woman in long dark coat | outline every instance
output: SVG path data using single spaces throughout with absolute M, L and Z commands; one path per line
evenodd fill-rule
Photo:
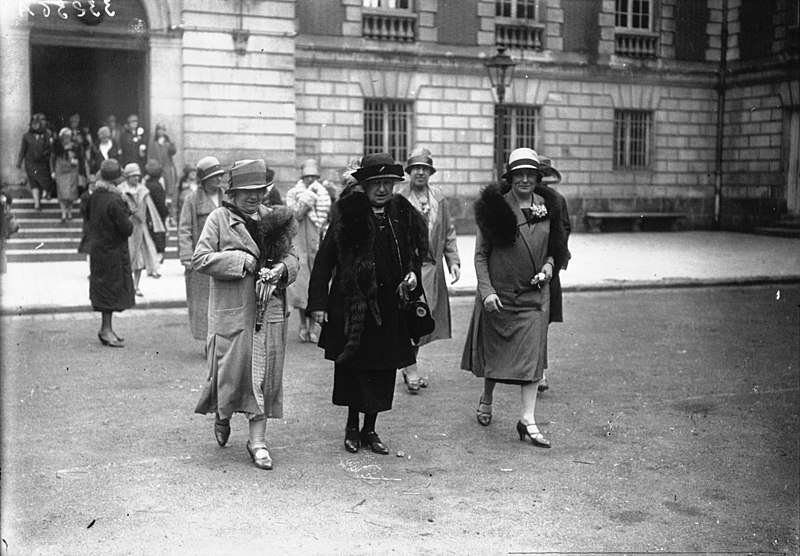
M 371 448 L 374 453 L 387 454 L 388 449 L 375 431 L 377 414 L 392 408 L 396 370 L 416 362 L 410 336 L 399 307 L 397 290 L 401 283 L 417 293 L 421 287 L 421 257 L 427 250 L 427 226 L 424 218 L 404 197 L 392 194 L 394 182 L 403 180 L 403 170 L 387 152 L 365 156 L 353 175 L 362 190 L 355 188 L 340 198 L 332 209 L 332 222 L 317 254 L 310 278 L 308 309 L 322 328 L 319 344 L 325 351 L 326 359 L 334 361 L 333 404 L 349 407 L 345 435 L 345 449 L 356 453 L 362 446 Z M 364 414 L 363 426 L 359 432 L 359 412 Z
M 491 423 L 494 387 L 498 382 L 519 385 L 521 389 L 521 415 L 516 427 L 521 441 L 527 438 L 537 447 L 550 448 L 550 443 L 538 429 L 535 418 L 535 409 L 539 383 L 542 378 L 546 360 L 547 338 L 551 304 L 550 282 L 563 266 L 567 256 L 566 234 L 560 218 L 560 205 L 557 198 L 543 190 L 533 190 L 541 179 L 538 155 L 532 149 L 522 148 L 511 152 L 505 178 L 511 183 L 511 190 L 504 194 L 495 186 L 485 187 L 474 207 L 478 229 L 475 251 L 475 266 L 478 283 L 473 313 L 463 353 L 461 367 L 484 379 L 484 389 L 477 411 L 477 421 L 486 427 Z
M 89 206 L 87 212 L 91 230 L 90 269 L 90 299 L 94 310 L 102 313 L 102 325 L 97 337 L 103 345 L 114 347 L 123 347 L 123 340 L 112 329 L 112 315 L 114 311 L 120 312 L 135 305 L 134 291 L 128 247 L 128 238 L 133 230 L 128 206 L 113 181 L 119 178 L 121 173 L 119 163 L 114 159 L 108 159 L 101 164 L 100 177 L 96 182 L 94 192 L 89 198 Z

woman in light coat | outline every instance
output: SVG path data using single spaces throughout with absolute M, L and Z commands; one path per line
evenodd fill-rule
M 432 333 L 419 339 L 415 346 L 415 356 L 421 346 L 436 340 L 451 338 L 451 321 L 448 288 L 443 261 L 445 263 L 454 283 L 460 278 L 460 259 L 458 251 L 455 226 L 446 201 L 439 191 L 428 184 L 429 178 L 436 172 L 430 152 L 426 148 L 415 149 L 410 155 L 405 170 L 411 180 L 396 192 L 407 198 L 414 207 L 426 217 L 429 236 L 429 250 L 423 259 L 422 274 L 422 283 L 428 304 L 435 322 L 435 328 Z M 407 389 L 412 394 L 418 393 L 420 388 L 428 385 L 427 378 L 419 376 L 417 363 L 402 370 Z
M 201 185 L 185 197 L 180 213 L 178 231 L 178 249 L 180 262 L 184 267 L 184 273 L 190 329 L 193 338 L 206 342 L 208 331 L 208 321 L 209 277 L 193 269 L 192 264 L 193 254 L 209 214 L 222 204 L 220 187 L 223 170 L 218 160 L 211 155 L 198 161 L 196 172 Z
M 301 168 L 301 180 L 286 193 L 286 206 L 292 210 L 298 223 L 298 232 L 293 243 L 300 260 L 300 269 L 297 280 L 289 289 L 291 306 L 299 311 L 299 337 L 302 342 L 317 343 L 318 339 L 313 319 L 307 313 L 309 279 L 325 228 L 328 224 L 331 199 L 326 189 L 317 181 L 320 175 L 317 165 L 313 158 L 304 162 Z
M 118 186 L 131 211 L 131 220 L 133 224 L 133 232 L 129 238 L 129 249 L 136 296 L 142 296 L 139 286 L 142 270 L 147 268 L 148 276 L 159 278 L 160 257 L 155 244 L 148 230 L 147 222 L 149 217 L 153 224 L 153 229 L 158 232 L 164 232 L 165 228 L 154 203 L 146 186 L 141 181 L 141 171 L 137 163 L 129 163 L 124 167 L 123 174 L 127 180 Z
M 235 413 L 245 413 L 249 423 L 249 439 L 245 448 L 257 468 L 272 469 L 273 462 L 266 445 L 266 419 L 283 417 L 283 370 L 286 336 L 287 307 L 285 289 L 297 277 L 298 259 L 291 244 L 296 224 L 289 210 L 269 209 L 261 204 L 267 185 L 264 160 L 244 160 L 234 164 L 230 171 L 231 178 L 226 201 L 208 216 L 192 259 L 193 269 L 210 276 L 208 354 L 209 374 L 195 412 L 202 414 L 216 413 L 214 432 L 219 445 L 224 447 L 230 436 L 230 418 Z
M 562 226 L 558 198 L 534 187 L 541 181 L 538 154 L 531 149 L 522 148 L 512 151 L 504 178 L 511 183 L 511 190 L 503 195 L 496 185 L 484 189 L 475 205 L 475 212 L 478 229 L 475 251 L 475 266 L 478 285 L 473 313 L 462 357 L 461 367 L 484 379 L 484 389 L 477 411 L 477 420 L 483 427 L 491 423 L 494 387 L 499 383 L 519 385 L 521 390 L 521 415 L 516 427 L 520 440 L 530 439 L 536 447 L 550 448 L 550 443 L 539 430 L 535 418 L 536 400 L 546 361 L 548 324 L 550 319 L 550 282 L 563 266 L 567 256 L 566 233 Z

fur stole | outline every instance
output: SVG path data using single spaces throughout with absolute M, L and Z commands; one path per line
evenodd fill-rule
M 489 185 L 482 189 L 479 198 L 475 203 L 474 208 L 476 222 L 483 234 L 493 243 L 499 246 L 510 246 L 515 243 L 517 234 L 517 225 L 515 212 L 507 202 L 500 188 L 495 185 Z M 533 191 L 544 199 L 548 215 L 544 218 L 550 221 L 550 231 L 548 243 L 548 255 L 553 256 L 555 263 L 554 273 L 557 273 L 567 259 L 567 241 L 566 232 L 561 221 L 561 204 L 558 193 L 547 187 L 537 185 Z
M 256 275 L 261 268 L 270 267 L 274 264 L 281 261 L 291 250 L 293 237 L 297 234 L 297 224 L 291 210 L 282 206 L 268 208 L 266 212 L 261 208 L 260 213 L 260 220 L 256 220 L 245 214 L 233 204 L 223 200 L 223 206 L 244 220 L 245 228 L 259 248 L 260 252 L 257 262 Z
M 344 333 L 347 339 L 344 349 L 337 359 L 340 364 L 355 354 L 361 343 L 368 310 L 379 327 L 383 323 L 377 300 L 377 285 L 373 251 L 377 228 L 371 205 L 364 193 L 354 191 L 343 197 L 336 204 L 335 217 L 328 232 L 333 233 L 337 252 L 337 272 L 345 309 Z M 391 219 L 402 264 L 401 274 L 420 268 L 422 257 L 428 248 L 428 233 L 425 218 L 401 195 L 393 195 L 386 207 L 387 218 Z

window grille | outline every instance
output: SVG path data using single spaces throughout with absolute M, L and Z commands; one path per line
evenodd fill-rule
M 504 124 L 504 133 L 502 139 L 503 160 L 507 161 L 511 151 L 517 148 L 524 147 L 535 149 L 538 142 L 539 130 L 539 107 L 503 105 L 505 113 Z M 495 137 L 500 138 L 499 121 L 499 111 L 496 104 L 495 109 Z
M 614 131 L 614 168 L 640 169 L 649 167 L 652 118 L 651 112 L 639 111 L 617 110 L 615 114 Z
M 395 160 L 401 163 L 407 159 L 408 147 L 411 142 L 410 134 L 411 130 L 412 102 L 372 99 L 365 99 L 364 108 L 364 154 L 383 152 L 389 152 Z

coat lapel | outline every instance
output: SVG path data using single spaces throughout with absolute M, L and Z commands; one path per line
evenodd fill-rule
M 525 248 L 535 268 L 537 268 L 534 252 L 532 246 L 533 233 L 536 226 L 528 226 L 525 217 L 512 192 L 503 195 L 506 201 L 512 209 L 515 215 L 518 233 L 518 237 L 521 238 Z
M 238 215 L 229 210 L 226 210 L 229 216 L 231 229 L 239 239 L 244 249 L 252 254 L 257 258 L 260 256 L 260 249 L 246 228 L 244 220 Z

